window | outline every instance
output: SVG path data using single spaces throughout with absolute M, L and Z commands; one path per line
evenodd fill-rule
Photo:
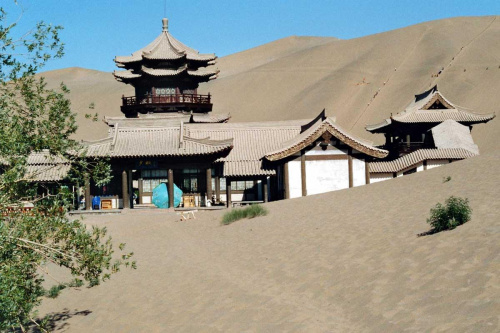
M 204 191 L 201 185 L 202 181 L 202 173 L 200 169 L 182 169 L 182 170 L 179 176 L 179 182 L 181 185 L 181 190 L 186 193 L 198 193 Z
M 249 190 L 254 188 L 254 181 L 252 180 L 240 180 L 236 181 L 231 181 L 231 186 L 232 190 L 241 191 Z M 220 180 L 220 190 L 225 192 L 226 188 L 226 178 L 221 177 Z M 212 190 L 215 191 L 215 179 L 212 179 Z
M 142 170 L 141 173 L 141 177 L 143 178 L 142 187 L 143 192 L 152 192 L 155 187 L 162 183 L 168 183 L 168 171 L 166 170 Z
M 162 95 L 174 95 L 176 93 L 176 89 L 174 88 L 155 88 L 155 92 L 157 96 Z
M 162 183 L 168 184 L 168 179 L 143 179 L 142 185 L 143 187 L 143 192 L 153 192 L 153 189 Z

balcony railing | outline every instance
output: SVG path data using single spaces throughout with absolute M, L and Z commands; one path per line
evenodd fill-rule
M 171 95 L 162 95 L 156 96 L 148 95 L 141 97 L 132 96 L 130 97 L 122 97 L 123 104 L 122 105 L 126 107 L 145 105 L 154 105 L 177 104 L 211 104 L 211 95 L 187 94 L 173 94 Z
M 429 148 L 433 148 L 434 147 L 430 144 L 425 142 L 401 142 L 397 143 L 393 143 L 391 148 L 396 151 L 401 155 L 404 155 L 410 153 L 419 149 Z

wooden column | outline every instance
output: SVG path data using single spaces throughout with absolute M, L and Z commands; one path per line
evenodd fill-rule
M 85 179 L 85 190 L 84 194 L 85 200 L 85 210 L 90 210 L 92 205 L 91 201 L 90 186 L 90 180 L 88 176 L 86 176 Z
M 228 208 L 230 208 L 232 206 L 231 199 L 231 180 L 228 178 L 226 178 L 226 203 Z
M 288 163 L 287 161 L 283 166 L 283 170 L 284 186 L 285 192 L 284 197 L 285 199 L 289 199 L 290 197 L 289 176 Z
M 126 209 L 130 208 L 130 200 L 128 179 L 128 174 L 127 170 L 123 170 L 122 175 L 122 190 L 123 204 L 123 208 Z
M 264 202 L 268 202 L 268 186 L 267 177 L 262 180 L 262 188 L 263 200 Z
M 174 182 L 173 171 L 172 169 L 168 169 L 168 188 L 169 204 L 169 208 L 174 208 Z
M 143 204 L 142 200 L 143 194 L 143 178 L 139 178 L 138 181 L 139 193 L 138 202 L 139 204 Z
M 302 151 L 301 156 L 301 174 L 302 192 L 302 196 L 307 196 L 307 190 L 306 171 L 306 158 L 305 151 Z
M 206 171 L 206 181 L 207 187 L 206 191 L 207 195 L 207 201 L 210 200 L 211 202 L 212 198 L 212 170 L 211 168 L 207 168 Z
M 427 160 L 424 160 L 423 163 L 423 169 L 424 171 L 427 170 Z
M 349 182 L 349 188 L 352 188 L 353 186 L 353 161 L 352 152 L 352 148 L 349 147 L 348 150 L 348 164 Z
M 365 184 L 370 184 L 370 176 L 369 167 L 369 163 L 367 159 L 365 159 Z
M 128 179 L 129 196 L 130 208 L 134 208 L 133 191 L 133 174 L 132 170 L 128 170 L 128 176 L 127 181 Z
M 220 179 L 218 175 L 216 175 L 215 178 L 215 190 L 216 200 L 219 204 L 220 200 Z

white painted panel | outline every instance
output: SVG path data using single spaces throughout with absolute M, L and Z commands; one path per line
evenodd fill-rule
M 391 179 L 393 178 L 393 174 L 391 173 L 373 173 L 375 174 L 370 174 L 370 183 L 374 183 Z
M 231 200 L 232 202 L 243 201 L 243 195 L 242 193 L 238 194 L 234 193 L 231 193 Z
M 306 171 L 307 193 L 309 195 L 322 193 L 341 189 L 349 187 L 348 162 L 347 160 L 320 160 L 316 161 L 306 161 Z
M 310 150 L 306 152 L 306 156 L 315 155 L 343 155 L 347 154 L 347 151 L 346 150 L 342 150 L 332 146 L 328 146 L 326 150 L 321 150 L 317 149 L 313 150 Z
M 444 165 L 449 163 L 449 161 L 447 160 L 428 160 L 427 163 L 427 169 L 430 169 Z
M 301 162 L 299 161 L 290 161 L 288 164 L 288 169 L 290 198 L 294 198 L 301 197 L 302 195 L 302 191 L 301 168 Z
M 143 196 L 142 199 L 143 204 L 151 204 L 151 201 L 152 197 L 150 196 Z
M 367 184 L 366 183 L 365 164 L 364 160 L 353 158 L 353 185 L 354 187 Z

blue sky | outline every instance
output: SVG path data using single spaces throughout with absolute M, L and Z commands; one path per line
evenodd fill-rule
M 203 53 L 215 53 L 220 57 L 292 35 L 305 36 L 329 36 L 348 39 L 369 35 L 431 20 L 460 16 L 500 15 L 500 0 L 455 0 L 413 1 L 406 0 L 390 1 L 263 0 L 242 1 L 218 0 L 204 1 L 166 0 L 166 14 L 169 19 L 169 31 L 179 40 Z M 19 34 L 28 31 L 39 20 L 64 26 L 62 38 L 66 45 L 66 54 L 63 59 L 52 61 L 44 70 L 49 70 L 76 66 L 106 71 L 115 70 L 113 59 L 115 55 L 127 55 L 149 43 L 161 32 L 161 20 L 165 11 L 165 0 L 18 0 L 18 6 L 11 0 L 0 0 L 0 5 L 8 10 L 8 21 L 15 21 L 23 11 L 17 30 Z

